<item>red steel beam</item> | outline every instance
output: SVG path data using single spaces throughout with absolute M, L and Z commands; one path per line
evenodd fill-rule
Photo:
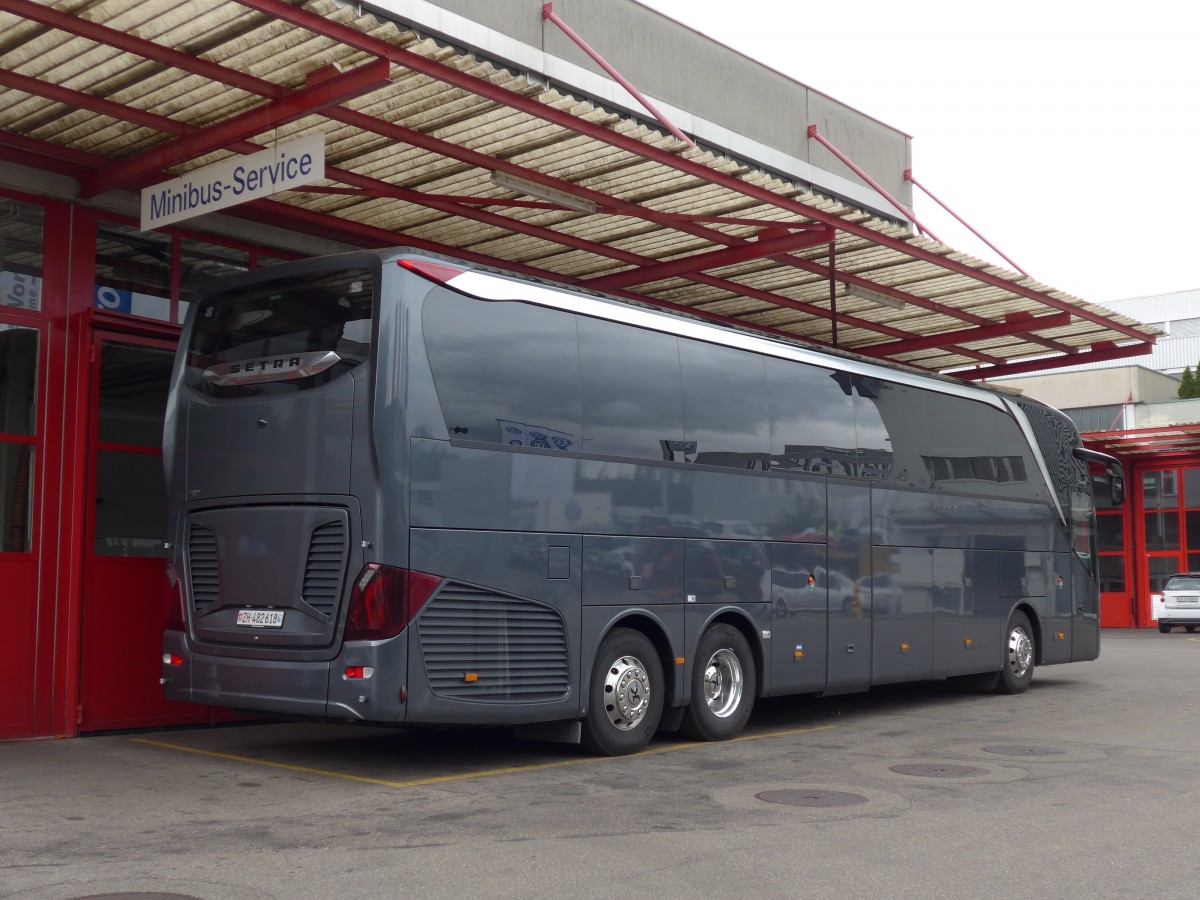
M 1181 439 L 1200 438 L 1200 424 L 1152 427 L 1148 428 L 1089 433 L 1083 436 L 1086 442 L 1103 441 L 1117 447 L 1124 442 L 1143 444 L 1149 441 L 1175 441 Z
M 279 99 L 289 93 L 286 88 L 165 46 L 56 9 L 31 0 L 0 0 L 0 9 L 29 20 L 106 45 L 188 72 L 252 93 Z M 260 85 L 269 85 L 270 93 L 264 95 Z M 147 53 L 147 45 L 153 50 Z
M 676 138 L 691 148 L 695 148 L 695 143 L 676 127 L 637 89 L 626 79 L 564 21 L 553 11 L 553 2 L 545 2 L 542 8 L 542 19 L 552 22 L 556 26 L 632 96 L 646 110 Z
M 1026 271 L 1000 250 L 990 241 L 974 228 L 930 191 L 912 175 L 912 169 L 907 169 L 904 173 L 904 178 L 916 186 L 980 240 L 996 253 L 1018 272 L 1027 277 L 1031 277 Z
M 321 81 L 312 87 L 301 89 L 217 124 L 178 138 L 144 153 L 112 164 L 84 179 L 81 185 L 81 198 L 87 199 L 105 191 L 135 182 L 141 177 L 159 172 L 171 166 L 226 147 L 230 144 L 325 110 L 346 100 L 378 89 L 390 83 L 390 63 L 384 59 L 377 59 L 347 72 Z
M 807 131 L 807 137 L 818 142 L 850 169 L 917 227 L 918 231 L 927 235 L 934 240 L 940 240 L 917 219 L 914 212 L 898 200 L 830 141 L 820 134 L 817 125 L 809 125 Z
M 199 128 L 161 115 L 145 112 L 139 109 L 14 72 L 0 69 L 0 85 L 56 101 L 62 104 L 92 111 L 116 120 L 130 123 L 179 136 L 200 130 Z
M 1070 326 L 1071 316 L 1067 313 L 1052 313 L 1043 316 L 1013 319 L 1005 322 L 937 334 L 856 348 L 854 352 L 871 357 L 887 357 L 939 347 L 956 346 L 962 343 L 971 343 L 1006 336 L 1025 333 L 1032 329 L 1046 329 Z
M 400 65 L 603 142 L 777 207 L 832 226 L 852 235 L 949 271 L 1072 314 L 1141 341 L 1147 340 L 1141 332 L 1042 292 L 889 236 L 865 226 L 725 174 L 633 138 L 579 118 L 414 53 L 280 0 L 237 0 L 242 4 L 360 49 L 388 58 Z
M 80 177 L 86 172 L 105 163 L 104 159 L 82 151 L 8 132 L 0 131 L 0 146 L 8 149 L 14 162 L 44 168 L 74 177 Z
M 585 282 L 588 287 L 602 291 L 611 290 L 648 283 L 811 247 L 830 242 L 833 238 L 833 229 L 824 229 L 820 232 L 807 231 L 780 237 L 762 239 L 736 246 L 643 266 L 635 269 L 589 279 Z
M 29 18 L 146 56 L 187 71 L 195 71 L 236 87 L 266 96 L 283 96 L 283 89 L 262 80 L 202 61 L 154 43 L 127 36 L 122 33 L 32 4 L 27 0 L 0 0 L 0 8 L 14 7 L 19 14 L 30 13 Z M 284 4 L 281 8 L 269 0 L 241 0 L 248 5 L 259 7 L 271 6 L 280 17 L 291 20 L 302 27 L 340 31 L 339 39 L 351 38 L 348 43 L 357 46 L 360 40 L 371 46 L 384 51 L 383 56 L 401 55 L 400 64 L 419 70 L 430 68 L 429 74 L 451 83 L 457 83 L 485 96 L 490 95 L 492 86 L 469 76 L 462 76 L 453 70 L 324 19 Z M 501 169 L 554 186 L 562 184 L 559 180 L 434 139 L 435 146 L 427 146 L 431 150 L 490 169 Z M 382 134 L 389 130 L 402 132 L 394 137 L 420 147 L 423 135 L 346 110 L 334 109 L 326 112 L 326 116 Z M 669 220 L 670 226 L 729 245 L 750 243 L 717 231 Z M 595 194 L 606 207 L 614 207 L 614 212 L 647 218 L 647 211 L 633 204 L 593 192 L 585 192 Z M 596 131 L 589 124 L 568 115 L 564 117 L 556 113 L 548 118 L 575 130 Z M 848 323 L 898 337 L 906 333 L 864 320 L 853 321 L 843 318 Z M 765 301 L 799 308 L 829 318 L 830 312 L 782 298 Z M 525 107 L 524 98 L 503 89 L 495 89 L 500 92 L 495 99 L 519 108 Z M 855 228 L 844 227 L 849 224 L 836 217 L 826 217 L 828 224 L 854 234 Z M 749 291 L 741 286 L 732 287 L 723 282 L 720 287 L 731 292 L 754 296 L 760 292 Z M 711 181 L 720 174 L 699 166 L 697 176 Z M 627 148 L 642 155 L 655 149 L 634 141 L 634 146 Z M 861 236 L 878 243 L 886 243 L 878 233 L 868 231 Z M 527 111 L 537 114 L 554 112 L 535 103 Z M 768 192 L 763 199 L 776 204 L 786 199 Z M 614 136 L 602 129 L 592 135 L 601 139 Z M 963 312 L 943 307 L 947 314 L 962 318 Z M 587 249 L 597 253 L 603 245 L 590 244 Z M 783 257 L 792 264 L 805 262 L 792 257 Z M 728 179 L 735 186 L 749 187 L 734 179 Z M 879 287 L 863 279 L 858 281 L 875 289 Z M 463 160 L 463 156 L 476 156 L 478 160 Z M 1010 289 L 1015 286 L 1003 281 L 1002 287 Z M 992 358 L 983 357 L 981 361 L 992 362 Z M 795 205 L 807 210 L 804 205 L 789 201 Z M 981 356 L 966 350 L 973 358 Z M 817 273 L 826 276 L 823 268 Z M 668 214 L 656 214 L 655 219 Z
M 339 180 L 373 196 L 391 196 L 451 214 L 467 217 L 504 229 L 526 234 L 637 266 L 654 266 L 657 260 L 587 241 L 480 210 L 464 209 L 449 198 L 444 199 L 377 181 L 351 172 L 334 168 L 327 170 L 328 177 Z M 690 279 L 736 295 L 751 297 L 777 307 L 792 308 L 816 317 L 832 319 L 832 312 L 817 306 L 706 275 L 695 275 Z M 108 103 L 90 95 L 64 88 L 57 88 L 52 92 L 60 102 L 107 113 L 116 112 Z M 856 317 L 843 315 L 839 318 L 846 324 L 900 339 L 917 337 L 911 333 Z M 178 130 L 180 123 L 151 113 L 138 113 L 138 121 L 150 127 L 160 127 L 166 131 Z M 239 141 L 230 144 L 227 149 L 247 154 L 263 149 L 254 143 Z M 31 79 L 21 85 L 29 92 L 42 93 L 47 83 Z M 985 364 L 1001 362 L 996 357 L 967 353 Z M 791 338 L 823 343 L 815 339 L 800 338 L 788 332 L 778 331 Z M 744 242 L 744 246 L 760 253 L 761 249 L 752 242 Z M 200 130 L 190 125 L 185 127 L 189 134 Z M 757 225 L 763 225 L 762 220 L 747 220 Z M 612 202 L 606 195 L 596 194 L 600 198 Z M 673 304 L 673 309 L 692 309 Z M 709 229 L 699 229 L 705 235 Z
M 1141 341 L 1147 337 L 1134 329 L 1026 286 L 889 236 L 863 225 L 717 171 L 673 153 L 554 108 L 412 52 L 281 0 L 237 0 L 244 5 L 368 52 L 385 57 L 402 66 L 527 113 L 567 129 L 760 201 L 831 226 L 899 253 L 1072 314 Z
M 297 229 L 324 236 L 338 236 L 350 238 L 350 242 L 373 247 L 406 246 L 459 258 L 471 262 L 568 286 L 580 286 L 579 279 L 553 272 L 492 257 L 472 251 L 396 233 L 374 227 L 265 199 L 250 202 L 236 208 L 238 216 L 274 225 L 283 217 Z M 753 331 L 795 342 L 805 342 L 823 346 L 830 346 L 822 341 L 808 338 L 778 329 L 626 291 L 609 292 L 614 296 L 720 324 Z
M 653 266 L 657 260 L 603 245 L 598 245 L 544 228 L 482 211 L 458 207 L 454 198 L 443 198 L 388 184 L 336 168 L 329 168 L 326 173 L 330 178 L 360 187 L 346 189 L 317 187 L 316 192 L 335 192 L 358 193 L 371 196 L 391 196 L 451 214 L 470 218 L 497 227 L 605 256 L 636 266 Z M 816 306 L 705 275 L 696 275 L 691 279 L 736 295 L 747 296 L 778 307 L 791 308 L 816 316 L 830 317 L 830 313 Z M 37 79 L 26 79 L 19 84 L 26 92 L 50 95 L 60 102 L 109 114 L 119 111 L 115 105 L 85 93 L 50 85 Z M 846 323 L 897 338 L 914 337 L 911 333 L 852 317 L 842 317 Z M 139 112 L 138 122 L 148 127 L 177 130 L 181 124 L 153 113 Z M 254 143 L 239 141 L 227 148 L 247 155 L 264 149 Z M 804 338 L 781 330 L 768 330 L 781 336 L 822 344 L 820 340 Z M 423 246 L 438 252 L 455 253 L 455 248 L 432 243 Z M 383 245 L 395 243 L 395 238 L 383 240 L 382 232 L 371 236 Z M 708 313 L 710 319 L 729 323 L 740 321 Z M 485 264 L 503 267 L 502 261 L 488 257 L 482 260 Z M 87 156 L 87 161 L 94 169 L 101 166 L 95 157 Z M 536 277 L 548 277 L 542 269 L 528 271 Z M 668 308 L 679 310 L 691 308 L 670 303 Z M 982 362 L 999 362 L 993 357 L 979 357 Z M 188 133 L 199 131 L 195 126 L 184 125 Z M 327 224 L 323 227 L 326 232 L 337 229 Z M 515 264 L 509 263 L 509 268 L 518 268 Z M 749 220 L 761 225 L 761 220 Z
M 1065 357 L 1044 358 L 1025 362 L 1009 363 L 972 370 L 963 370 L 946 373 L 965 380 L 980 380 L 1000 378 L 1066 366 L 1113 360 L 1148 354 L 1152 351 L 1154 344 L 1144 341 L 1139 343 L 1119 347 L 1107 346 L 1101 348 L 1075 353 Z

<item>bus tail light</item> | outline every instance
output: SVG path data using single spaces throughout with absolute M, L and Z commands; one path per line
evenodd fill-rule
M 166 576 L 170 589 L 167 604 L 164 627 L 166 631 L 186 632 L 184 587 L 172 564 L 166 565 Z
M 421 261 L 408 260 L 397 260 L 397 266 L 415 273 L 438 284 L 446 284 L 454 278 L 464 273 L 465 270 L 447 265 Z
M 365 566 L 356 579 L 351 597 L 344 636 L 344 640 L 380 640 L 397 636 L 421 610 L 441 584 L 439 577 L 422 573 L 371 563 Z

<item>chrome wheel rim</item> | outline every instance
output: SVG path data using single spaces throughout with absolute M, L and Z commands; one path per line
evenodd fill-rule
M 704 699 L 710 712 L 718 718 L 724 718 L 733 714 L 740 705 L 744 687 L 744 678 L 741 664 L 736 653 L 732 649 L 724 648 L 717 651 L 711 656 L 706 665 L 703 678 L 703 687 Z
M 604 686 L 604 703 L 607 716 L 613 726 L 622 731 L 632 730 L 639 725 L 649 708 L 651 697 L 651 683 L 644 664 L 634 656 L 623 656 L 614 661 L 606 674 Z
M 1023 628 L 1018 626 L 1012 629 L 1008 641 L 1008 664 L 1013 675 L 1018 678 L 1022 678 L 1033 665 L 1033 645 L 1029 636 Z

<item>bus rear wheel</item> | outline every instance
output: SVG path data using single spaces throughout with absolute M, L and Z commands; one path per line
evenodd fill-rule
M 756 673 L 753 657 L 746 639 L 737 629 L 725 624 L 717 624 L 707 630 L 698 643 L 691 681 L 691 701 L 685 712 L 681 730 L 692 739 L 714 741 L 732 738 L 742 731 L 751 713 L 756 691 Z
M 583 722 L 582 743 L 589 751 L 602 755 L 614 756 L 634 753 L 646 746 L 657 730 L 664 707 L 664 682 L 660 660 L 652 643 L 642 633 L 619 627 L 609 633 L 602 642 L 596 654 L 592 672 L 587 715 Z
M 1026 614 L 1019 610 L 1015 610 L 1010 618 L 1007 630 L 1004 651 L 1004 660 L 996 690 L 1000 694 L 1016 694 L 1023 693 L 1031 683 L 1035 662 L 1035 650 L 1030 622 Z

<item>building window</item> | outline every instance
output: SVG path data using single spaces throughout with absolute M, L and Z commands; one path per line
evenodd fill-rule
M 0 197 L 0 310 L 25 311 L 41 311 L 43 228 L 43 213 L 41 208 L 6 198 Z

